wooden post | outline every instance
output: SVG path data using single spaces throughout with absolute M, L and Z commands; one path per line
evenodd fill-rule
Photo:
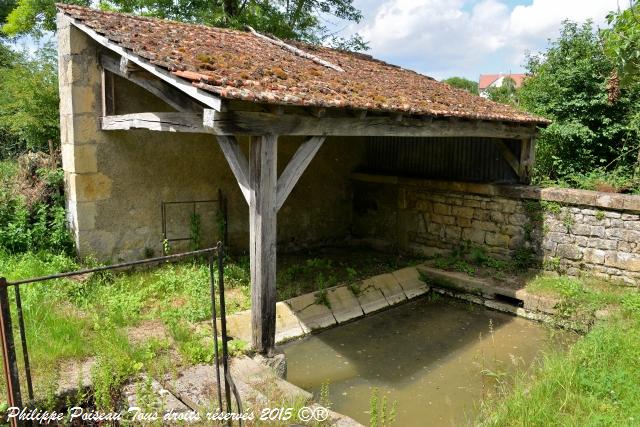
M 525 184 L 529 184 L 535 161 L 535 138 L 532 138 L 521 139 L 520 171 L 520 181 Z
M 250 198 L 249 202 L 250 220 L 250 254 L 252 297 L 252 342 L 254 350 L 268 355 L 272 354 L 275 346 L 276 292 L 276 200 L 277 178 L 277 136 L 268 135 L 251 137 L 249 168 Z

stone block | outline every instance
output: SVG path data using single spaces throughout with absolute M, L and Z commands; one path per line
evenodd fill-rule
M 503 223 L 505 219 L 503 213 L 497 211 L 494 211 L 490 212 L 490 220 L 497 223 Z
M 553 241 L 557 243 L 564 244 L 570 244 L 574 242 L 576 239 L 572 236 L 565 233 L 557 232 L 550 232 L 545 235 L 546 240 Z
M 513 225 L 520 226 L 524 226 L 528 221 L 528 219 L 526 215 L 522 214 L 513 214 L 509 216 L 509 223 Z
M 570 244 L 559 244 L 556 253 L 559 258 L 566 259 L 576 261 L 582 259 L 583 255 L 582 251 L 574 245 Z
M 473 218 L 474 213 L 474 209 L 469 207 L 457 206 L 452 208 L 452 215 L 463 218 L 467 218 L 469 219 Z
M 304 332 L 308 333 L 314 330 L 322 329 L 336 324 L 337 322 L 330 309 L 324 305 L 316 303 L 314 294 L 306 294 L 284 301 L 294 313 Z
M 458 217 L 456 219 L 456 225 L 457 225 L 464 228 L 471 227 L 472 225 L 472 220 L 468 218 Z
M 492 222 L 484 221 L 478 221 L 474 220 L 472 226 L 476 229 L 493 232 L 497 232 L 499 229 L 498 225 Z
M 479 209 L 475 209 L 474 212 L 473 219 L 481 221 L 487 221 L 485 222 L 491 221 L 491 211 L 487 210 Z
M 640 272 L 640 258 L 636 254 L 614 251 L 610 251 L 606 253 L 605 260 L 605 265 L 611 267 L 617 268 L 622 270 L 634 272 Z
M 174 413 L 178 414 L 188 412 L 192 410 L 169 391 L 164 388 L 157 380 L 148 377 L 143 374 L 134 381 L 128 383 L 123 387 L 122 392 L 123 397 L 129 408 L 138 407 L 144 407 L 146 411 L 155 411 L 161 417 L 168 413 Z M 150 390 L 146 390 L 148 383 Z M 151 408 L 144 406 L 150 404 Z M 144 396 L 139 395 L 144 391 Z M 149 396 L 149 391 L 152 396 Z
M 376 285 L 374 281 L 370 278 L 362 281 L 361 291 L 358 295 L 357 298 L 362 309 L 365 314 L 371 313 L 387 307 L 389 304 L 384 295 Z
M 430 221 L 437 224 L 453 225 L 456 221 L 456 217 L 445 215 L 434 214 L 430 215 Z
M 364 312 L 355 296 L 347 287 L 343 286 L 331 289 L 327 292 L 327 296 L 332 313 L 338 323 L 342 323 L 355 318 L 363 316 Z
M 414 298 L 424 294 L 429 291 L 429 286 L 420 279 L 420 275 L 418 271 L 415 267 L 408 267 L 395 271 L 392 273 L 408 299 Z
M 443 203 L 434 203 L 433 206 L 433 210 L 435 214 L 444 215 L 451 215 L 451 206 Z
M 407 299 L 407 298 L 402 288 L 393 274 L 387 273 L 371 277 L 374 286 L 380 290 L 390 305 L 395 305 Z
M 104 200 L 111 197 L 112 181 L 110 178 L 100 173 L 84 174 L 69 173 L 67 176 L 68 192 L 70 199 L 79 202 Z
M 584 261 L 588 263 L 596 264 L 600 264 L 604 263 L 606 252 L 602 250 L 596 249 L 585 249 L 584 252 Z
M 486 244 L 491 246 L 508 247 L 511 239 L 508 235 L 497 233 L 487 232 L 485 239 Z
M 93 144 L 78 145 L 64 144 L 61 149 L 63 166 L 65 172 L 76 173 L 98 173 L 97 163 L 96 146 Z
M 456 226 L 445 226 L 445 238 L 450 241 L 456 241 L 460 240 L 461 236 L 461 232 L 462 230 L 460 227 Z
M 462 240 L 481 244 L 485 243 L 485 237 L 486 233 L 484 230 L 473 228 L 466 228 L 462 230 Z
M 606 250 L 613 250 L 617 249 L 617 240 L 602 239 L 596 238 L 592 238 L 588 240 L 587 245 L 588 247 Z

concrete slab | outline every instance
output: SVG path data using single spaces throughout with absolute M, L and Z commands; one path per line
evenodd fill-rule
M 218 407 L 217 394 L 217 386 L 215 368 L 211 365 L 196 365 L 187 368 L 178 373 L 177 378 L 163 382 L 164 387 L 194 410 L 203 411 L 214 409 Z M 232 372 L 232 377 L 241 397 L 244 405 L 246 402 L 254 404 L 268 404 L 268 399 L 264 395 L 247 384 L 237 374 L 237 372 Z M 221 387 L 224 399 L 224 382 Z
M 327 297 L 331 307 L 331 310 L 338 323 L 342 323 L 347 321 L 364 315 L 363 309 L 362 309 L 358 300 L 351 290 L 344 286 L 339 287 L 328 290 Z
M 276 344 L 290 339 L 299 337 L 304 335 L 305 333 L 296 316 L 289 306 L 283 302 L 278 302 L 276 305 L 276 337 L 275 335 Z
M 394 305 L 406 300 L 407 298 L 402 288 L 395 277 L 389 273 L 378 275 L 371 278 L 374 284 L 382 293 L 390 305 Z
M 337 323 L 332 311 L 326 306 L 315 303 L 315 297 L 313 293 L 303 295 L 284 301 L 292 311 L 296 317 L 304 333 L 308 333 L 314 330 L 326 328 Z
M 385 297 L 375 284 L 373 280 L 371 278 L 363 280 L 361 287 L 361 291 L 358 295 L 358 300 L 363 311 L 366 314 L 388 307 L 389 305 Z
M 231 359 L 230 368 L 234 381 L 244 383 L 261 394 L 271 396 L 272 400 L 276 397 L 276 400 L 294 401 L 301 400 L 306 401 L 310 400 L 314 395 L 278 377 L 271 368 L 245 356 Z M 278 396 L 273 396 L 275 391 Z
M 329 409 L 325 408 L 320 405 L 316 403 L 310 406 L 316 410 L 317 412 L 318 408 L 323 408 L 326 412 L 327 416 L 327 420 L 330 426 L 335 427 L 364 427 L 364 426 L 346 415 L 340 414 Z
M 428 292 L 430 288 L 427 284 L 420 279 L 420 275 L 416 267 L 408 267 L 393 272 L 391 273 L 396 279 L 403 290 L 407 298 L 410 299 L 415 298 Z
M 166 389 L 157 381 L 143 374 L 140 378 L 124 386 L 122 390 L 123 396 L 129 407 L 140 407 L 147 411 L 149 405 L 155 411 L 162 411 L 163 414 L 168 412 L 181 413 L 192 411 L 192 410 Z M 144 395 L 143 399 L 139 395 Z

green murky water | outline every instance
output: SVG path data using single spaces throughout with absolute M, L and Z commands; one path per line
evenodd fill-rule
M 369 425 L 370 398 L 374 387 L 379 388 L 381 396 L 386 395 L 389 402 L 398 401 L 396 426 L 453 426 L 472 424 L 483 397 L 495 392 L 496 381 L 480 372 L 509 373 L 529 367 L 543 352 L 566 347 L 576 339 L 571 333 L 555 331 L 544 325 L 465 303 L 443 298 L 433 300 L 421 299 L 318 334 L 284 346 L 288 364 L 288 380 L 318 396 L 323 382 L 329 382 L 329 398 L 335 411 L 348 415 L 365 425 Z

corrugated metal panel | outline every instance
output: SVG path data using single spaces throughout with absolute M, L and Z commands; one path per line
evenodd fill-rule
M 518 178 L 514 171 L 504 159 L 493 138 L 414 138 L 392 137 L 374 137 L 369 139 L 367 146 L 367 163 L 365 167 L 367 172 L 383 174 L 446 180 L 477 182 L 517 182 Z M 516 140 L 503 140 L 518 159 L 520 155 L 520 143 Z

